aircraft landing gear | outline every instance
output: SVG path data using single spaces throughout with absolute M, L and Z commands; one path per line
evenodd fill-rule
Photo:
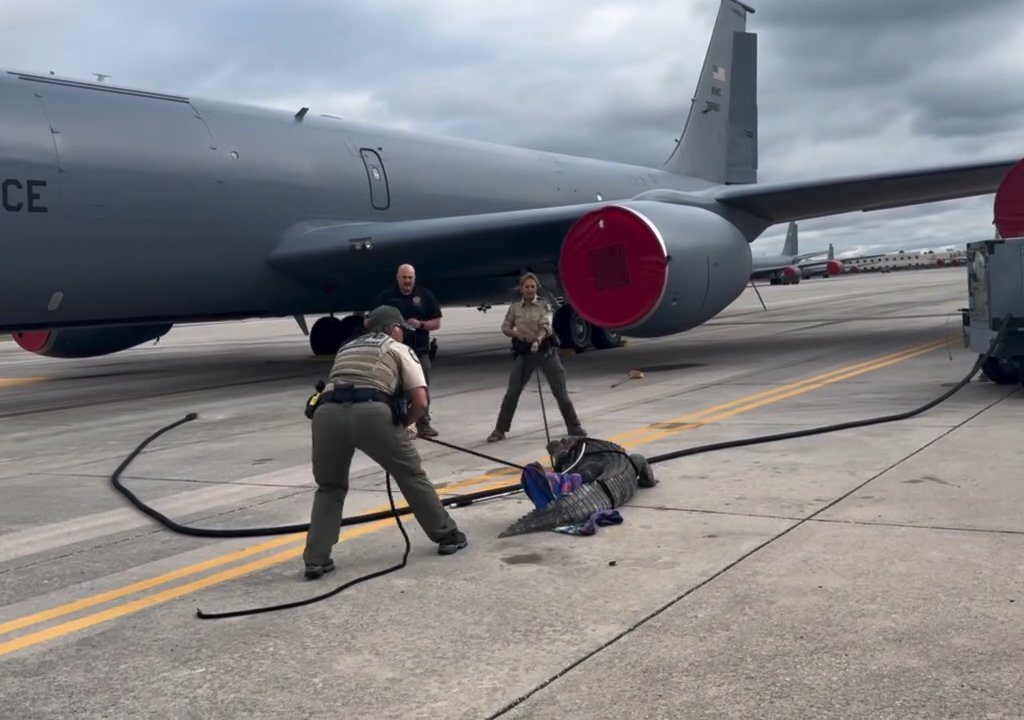
M 342 345 L 348 342 L 364 331 L 362 315 L 351 315 L 341 319 L 331 316 L 321 317 L 315 322 L 310 331 L 309 338 L 311 350 L 315 355 L 322 356 L 334 355 Z
M 590 346 L 592 337 L 592 327 L 589 322 L 577 314 L 571 306 L 565 304 L 555 312 L 553 319 L 553 328 L 559 339 L 561 347 L 571 349 L 577 352 L 582 352 Z
M 575 312 L 571 306 L 565 304 L 555 312 L 553 319 L 553 328 L 559 339 L 561 347 L 571 349 L 577 352 L 582 352 L 591 347 L 598 349 L 606 349 L 623 346 L 623 340 L 620 334 L 614 331 L 594 326 Z
M 983 363 L 981 369 L 986 378 L 997 384 L 1007 384 L 1024 383 L 1024 365 L 1016 359 L 989 356 Z
M 596 327 L 592 327 L 592 343 L 596 349 L 609 349 L 623 346 L 624 341 L 621 335 L 617 331 Z

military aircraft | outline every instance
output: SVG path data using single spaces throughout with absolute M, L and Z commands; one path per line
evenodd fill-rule
M 0 71 L 0 332 L 10 332 L 22 348 L 45 356 L 76 357 L 115 352 L 162 336 L 174 323 L 294 315 L 304 331 L 306 314 L 321 315 L 308 335 L 314 353 L 330 353 L 362 326 L 360 316 L 335 317 L 345 311 L 362 311 L 403 261 L 415 265 L 443 305 L 479 305 L 508 301 L 508 289 L 522 270 L 533 270 L 566 302 L 554 319 L 563 342 L 576 347 L 616 345 L 621 335 L 648 337 L 679 333 L 711 319 L 739 296 L 751 275 L 750 243 L 772 224 L 859 210 L 867 211 L 993 192 L 1014 160 L 797 182 L 757 184 L 756 34 L 745 32 L 750 7 L 738 0 L 722 0 L 681 138 L 662 167 L 652 168 L 384 129 L 298 109 L 292 113 L 26 72 Z
M 798 248 L 798 225 L 794 222 L 790 222 L 781 255 L 753 256 L 751 279 L 769 279 L 770 284 L 797 284 L 801 278 L 819 274 L 824 276 L 841 274 L 842 270 L 842 263 L 834 258 L 834 250 L 830 244 L 828 251 L 822 250 L 800 254 Z M 828 257 L 825 261 L 805 262 L 810 259 L 827 253 Z
M 818 276 L 825 278 L 842 274 L 848 270 L 843 261 L 835 257 L 834 246 L 830 243 L 824 260 L 818 260 L 804 261 L 799 264 L 800 271 L 803 277 L 813 277 Z

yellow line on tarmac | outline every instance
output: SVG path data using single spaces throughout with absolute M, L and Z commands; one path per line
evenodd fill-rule
M 22 636 L 0 644 L 0 656 L 126 615 L 167 601 L 195 591 L 239 577 L 294 558 L 302 553 L 303 546 L 297 545 L 279 553 L 239 566 L 225 570 L 195 581 L 174 587 L 89 615 Z M 371 532 L 393 521 L 390 518 L 370 523 L 341 534 L 340 540 L 348 540 Z
M 0 634 L 11 632 L 151 588 L 290 543 L 297 544 L 280 552 L 197 580 L 16 638 L 0 644 L 0 656 L 66 635 L 182 596 L 298 557 L 304 548 L 299 543 L 302 533 L 276 539 L 136 583 L 28 616 L 0 624 Z M 795 396 L 927 353 L 948 344 L 944 340 L 933 342 L 750 395 L 670 420 L 660 422 L 609 438 L 619 444 L 635 446 L 648 443 Z M 440 488 L 444 494 L 492 479 L 483 489 L 501 486 L 507 478 L 500 478 L 510 471 L 497 470 Z M 338 542 L 353 539 L 377 530 L 392 522 L 389 517 L 342 533 Z
M 238 566 L 119 605 L 0 643 L 0 656 L 66 635 L 129 614 L 151 607 L 205 588 L 225 582 L 293 559 L 301 555 L 304 549 L 304 542 L 272 555 Z M 339 543 L 377 531 L 393 522 L 393 518 L 385 518 L 342 532 L 339 537 Z M 502 483 L 495 482 L 481 488 L 499 487 Z M 296 541 L 297 535 L 288 536 L 288 541 Z
M 0 377 L 0 388 L 4 388 L 21 386 L 33 384 L 41 382 L 47 379 L 43 377 Z
M 0 623 L 0 635 L 19 630 L 86 609 L 139 592 L 147 590 L 273 549 L 305 540 L 305 532 L 280 537 L 147 579 L 30 615 Z M 505 471 L 495 471 L 445 486 L 438 491 L 443 495 L 503 475 Z M 390 505 L 380 505 L 370 509 L 367 513 L 389 510 Z M 406 503 L 395 503 L 398 508 L 406 507 Z M 341 537 L 350 537 L 347 533 Z
M 946 345 L 946 340 L 941 340 L 914 347 L 901 352 L 884 356 L 767 390 L 668 420 L 662 421 L 609 438 L 620 445 L 633 447 L 649 443 L 770 404 L 885 367 L 937 349 Z
M 937 349 L 946 345 L 946 341 L 942 340 L 915 347 L 899 353 L 885 356 L 866 362 L 752 395 L 734 401 L 655 424 L 633 434 L 626 442 L 632 446 L 655 442 L 664 438 L 743 413 L 832 384 L 877 370 Z M 679 423 L 684 427 L 665 429 L 666 425 Z M 623 440 L 615 440 L 624 445 Z
M 0 634 L 16 631 L 32 625 L 44 622 L 138 592 L 149 589 L 201 572 L 297 541 L 299 534 L 292 534 L 265 542 L 203 562 L 181 568 L 152 578 L 88 597 L 44 611 L 0 624 Z

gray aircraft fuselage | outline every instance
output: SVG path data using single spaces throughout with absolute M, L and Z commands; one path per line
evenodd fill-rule
M 3 143 L 0 160 L 0 331 L 120 322 L 178 321 L 319 313 L 361 309 L 393 275 L 337 272 L 337 285 L 326 291 L 271 268 L 266 261 L 289 228 L 302 221 L 373 222 L 467 215 L 630 198 L 654 188 L 699 192 L 713 184 L 653 169 L 481 143 L 425 137 L 312 114 L 299 118 L 290 113 L 17 73 L 1 73 L 0 96 Z M 439 253 L 418 263 L 419 275 L 444 304 L 473 304 L 507 298 L 509 283 L 457 272 L 458 266 L 480 259 Z
M 741 294 L 751 275 L 750 243 L 772 224 L 859 210 L 872 210 L 993 192 L 1017 158 L 816 180 L 758 184 L 757 34 L 745 31 L 751 8 L 740 0 L 721 0 L 681 136 L 661 169 L 386 130 L 322 115 L 261 109 L 42 75 L 0 71 L 0 332 L 12 332 L 23 349 L 59 358 L 111 353 L 160 336 L 174 322 L 367 310 L 400 263 L 410 262 L 443 304 L 483 304 L 512 299 L 517 275 L 526 269 L 540 273 L 548 289 L 568 300 L 553 320 L 578 347 L 615 345 L 615 334 L 653 338 L 692 329 L 714 316 Z M 330 353 L 362 325 L 357 317 L 319 319 L 310 332 L 310 346 L 317 354 Z

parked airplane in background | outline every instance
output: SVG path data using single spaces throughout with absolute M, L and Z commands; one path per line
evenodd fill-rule
M 830 244 L 828 251 L 816 251 L 798 255 L 798 230 L 796 222 L 791 222 L 788 227 L 785 241 L 780 255 L 753 256 L 751 279 L 769 279 L 770 284 L 796 284 L 804 277 L 810 277 L 815 274 L 836 275 L 842 273 L 842 263 L 834 259 L 834 250 Z M 828 252 L 828 260 L 821 262 L 805 262 L 810 259 L 826 253 Z
M 504 302 L 517 274 L 531 268 L 569 302 L 555 316 L 562 340 L 578 347 L 615 345 L 619 334 L 647 337 L 679 333 L 711 319 L 740 295 L 752 272 L 750 243 L 772 224 L 859 210 L 881 209 L 993 192 L 1014 160 L 811 181 L 757 185 L 756 35 L 745 31 L 749 7 L 738 0 L 722 1 L 681 139 L 661 169 L 387 130 L 298 110 L 294 114 L 32 73 L 0 72 L 0 190 L 0 332 L 11 332 L 23 348 L 47 356 L 74 357 L 114 352 L 159 337 L 176 322 L 279 316 L 321 315 L 309 335 L 314 353 L 331 353 L 362 324 L 357 315 L 336 319 L 335 312 L 363 310 L 402 262 L 413 263 L 444 305 Z
M 847 269 L 844 262 L 836 258 L 833 245 L 830 243 L 824 260 L 811 260 L 800 263 L 799 267 L 803 277 L 807 278 L 816 277 L 826 278 L 844 273 Z

